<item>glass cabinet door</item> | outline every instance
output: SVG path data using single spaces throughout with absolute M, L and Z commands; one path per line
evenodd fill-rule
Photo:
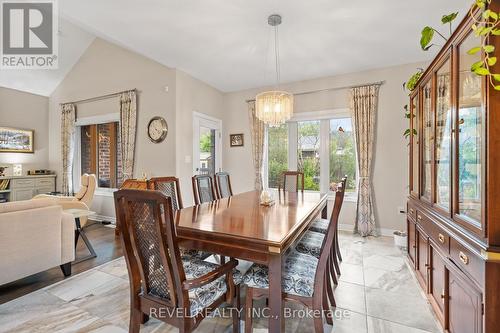
M 435 92 L 436 99 L 435 148 L 435 164 L 436 186 L 436 196 L 435 198 L 436 204 L 450 212 L 451 196 L 451 124 L 452 120 L 451 105 L 451 62 L 449 58 L 437 72 Z
M 429 201 L 431 200 L 432 182 L 432 143 L 433 137 L 432 128 L 432 80 L 429 80 L 422 89 L 422 126 L 423 130 L 421 138 L 422 150 L 422 168 L 421 195 Z
M 419 189 L 419 116 L 419 95 L 418 93 L 411 98 L 410 107 L 410 123 L 411 133 L 410 137 L 411 157 L 411 167 L 410 192 L 414 197 L 418 197 Z
M 461 43 L 458 49 L 459 59 L 459 76 L 457 118 L 457 164 L 456 169 L 458 180 L 458 186 L 457 193 L 458 205 L 456 213 L 460 214 L 465 220 L 481 222 L 482 200 L 482 187 L 484 186 L 482 182 L 482 150 L 483 114 L 483 79 L 470 71 L 471 64 L 481 60 L 481 53 L 471 55 L 466 52 L 477 44 L 477 40 L 472 33 Z M 471 223 L 477 226 L 477 223 Z

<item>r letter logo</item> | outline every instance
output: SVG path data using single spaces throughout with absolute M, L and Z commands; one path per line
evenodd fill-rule
M 0 68 L 5 69 L 56 69 L 58 64 L 57 57 L 58 45 L 57 41 L 58 22 L 56 0 L 32 1 L 0 0 L 1 34 L 1 59 Z

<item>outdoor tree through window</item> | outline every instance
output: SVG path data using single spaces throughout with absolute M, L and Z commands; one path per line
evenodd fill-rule
M 268 128 L 268 186 L 271 188 L 278 188 L 282 172 L 288 170 L 288 128 L 287 124 L 282 124 L 281 126 Z
M 320 140 L 320 121 L 306 121 L 298 123 L 298 170 L 304 173 L 304 189 L 307 190 L 319 191 L 320 187 Z
M 339 182 L 347 174 L 348 181 L 346 185 L 346 192 L 354 192 L 356 188 L 356 153 L 351 118 L 330 119 L 330 168 L 329 172 L 330 178 L 330 182 Z

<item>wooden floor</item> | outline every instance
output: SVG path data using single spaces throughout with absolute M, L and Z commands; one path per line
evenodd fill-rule
M 123 255 L 121 244 L 119 238 L 115 238 L 114 228 L 107 227 L 100 224 L 93 224 L 85 228 L 87 235 L 97 254 L 96 258 L 91 259 L 72 265 L 72 275 L 77 274 L 95 267 L 119 257 Z M 11 300 L 65 279 L 59 266 L 46 271 L 21 279 L 5 285 L 0 286 L 0 304 L 7 302 Z M 80 239 L 77 250 L 76 257 L 82 257 L 89 254 L 82 240 Z

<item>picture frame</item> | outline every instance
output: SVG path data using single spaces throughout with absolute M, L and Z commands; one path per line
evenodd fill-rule
M 11 153 L 34 153 L 34 130 L 30 130 L 7 127 L 0 127 L 0 152 Z
M 237 134 L 230 134 L 230 147 L 240 147 L 244 146 L 244 135 L 243 133 L 239 133 Z

